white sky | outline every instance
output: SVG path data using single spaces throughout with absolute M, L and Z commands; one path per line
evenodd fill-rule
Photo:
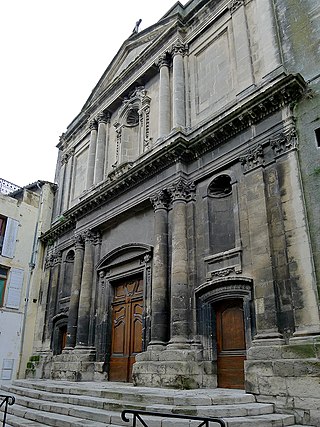
M 140 31 L 158 21 L 174 4 L 174 0 L 33 0 L 1 0 L 0 5 L 0 52 L 1 56 L 0 77 L 0 121 L 1 125 L 0 156 L 0 177 L 17 185 L 24 186 L 39 179 L 53 182 L 58 151 L 56 147 L 59 137 L 81 109 L 94 87 L 125 39 L 129 37 L 138 19 L 142 19 Z

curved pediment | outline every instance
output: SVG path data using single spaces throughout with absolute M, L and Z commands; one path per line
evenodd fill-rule
M 141 243 L 129 243 L 114 249 L 105 255 L 101 260 L 97 266 L 97 270 L 101 270 L 106 268 L 110 268 L 111 266 L 126 263 L 129 261 L 148 255 L 152 252 L 152 247 L 149 245 Z

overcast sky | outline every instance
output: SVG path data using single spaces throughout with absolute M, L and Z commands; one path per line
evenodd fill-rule
M 171 0 L 125 0 L 121 1 L 99 0 L 2 0 L 0 4 L 1 63 L 0 72 L 0 108 L 1 126 L 0 177 L 17 185 L 24 186 L 39 179 L 53 182 L 57 155 L 57 145 L 59 137 L 81 109 L 98 80 L 124 41 L 130 36 L 137 20 L 142 19 L 140 31 L 157 22 L 170 8 L 176 2 Z

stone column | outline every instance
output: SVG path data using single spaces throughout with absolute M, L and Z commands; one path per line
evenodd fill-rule
M 88 189 L 93 185 L 94 179 L 94 175 L 95 157 L 96 153 L 97 133 L 97 123 L 95 120 L 91 120 L 89 124 L 90 131 L 91 131 L 90 135 L 90 139 L 88 155 L 87 169 L 86 184 L 85 188 Z
M 60 251 L 58 251 L 53 254 L 53 269 L 51 281 L 50 294 L 49 302 L 48 307 L 48 338 L 51 338 L 53 327 L 53 322 L 52 320 L 56 313 L 57 303 L 57 294 L 59 285 L 60 273 L 62 259 L 61 255 L 62 255 Z
M 97 118 L 98 128 L 97 141 L 95 159 L 94 180 L 94 184 L 101 182 L 104 178 L 105 155 L 106 143 L 106 125 L 109 120 L 109 116 L 104 112 L 100 112 Z
M 87 230 L 84 236 L 85 240 L 85 245 L 83 265 L 83 270 L 81 284 L 78 317 L 77 337 L 76 342 L 76 347 L 87 347 L 89 343 L 89 331 L 90 319 L 91 301 L 93 277 L 94 263 L 94 235 L 91 231 Z
M 155 211 L 154 222 L 154 233 L 155 241 L 154 245 L 153 262 L 152 297 L 152 301 L 151 338 L 149 346 L 159 345 L 162 346 L 166 344 L 168 340 L 168 308 L 169 304 L 168 297 L 168 216 L 167 207 L 168 197 L 162 190 L 150 198 Z
M 74 152 L 74 148 L 73 148 L 69 150 L 68 151 L 65 156 L 65 165 L 64 184 L 62 202 L 62 207 L 61 211 L 63 212 L 68 209 L 69 205 L 69 202 L 71 182 L 72 167 Z
M 173 119 L 172 128 L 185 127 L 186 119 L 185 96 L 184 68 L 184 60 L 183 58 L 187 50 L 184 44 L 177 40 L 177 43 L 173 45 L 172 49 L 173 65 L 173 98 L 172 102 L 173 110 Z
M 187 235 L 187 200 L 189 199 L 192 186 L 193 185 L 181 179 L 179 181 L 168 188 L 172 201 L 172 255 L 171 278 L 171 338 L 169 344 L 169 348 L 188 348 L 189 324 L 188 319 L 190 316 L 190 307 L 188 287 L 188 258 Z
M 42 318 L 43 322 L 42 325 L 38 324 L 38 328 L 39 332 L 38 336 L 40 342 L 42 339 L 42 350 L 47 352 L 50 351 L 51 337 L 48 331 L 49 327 L 49 319 L 50 297 L 51 285 L 52 281 L 53 269 L 54 261 L 53 254 L 48 254 L 45 261 L 45 267 L 44 276 L 41 288 L 42 292 L 39 302 L 41 299 L 41 308 L 42 308 L 40 316 L 38 314 L 38 318 Z M 40 313 L 40 310 L 37 311 Z
M 82 236 L 79 234 L 75 236 L 75 255 L 73 276 L 72 283 L 70 301 L 68 321 L 67 330 L 67 341 L 66 346 L 64 350 L 68 350 L 74 348 L 76 341 L 77 325 L 79 304 L 80 290 L 82 275 L 84 253 L 84 249 L 83 240 Z
M 165 53 L 160 56 L 157 64 L 160 70 L 159 95 L 159 138 L 164 137 L 169 134 L 170 130 L 170 91 L 169 68 L 169 62 L 168 55 Z
M 57 199 L 57 203 L 56 216 L 58 216 L 62 213 L 63 203 L 64 181 L 65 183 L 65 172 L 67 160 L 67 156 L 63 153 L 61 156 L 61 164 L 59 173 L 58 192 Z
M 281 343 L 282 336 L 279 332 L 277 318 L 277 305 L 274 286 L 274 280 L 271 249 L 268 223 L 266 199 L 266 187 L 264 178 L 263 161 L 263 150 L 261 145 L 250 151 L 240 159 L 246 174 L 246 200 L 248 217 L 251 257 L 254 268 L 253 272 L 254 282 L 255 308 L 256 316 L 256 334 L 254 338 L 254 343 L 259 344 L 266 345 L 266 340 L 270 343 Z

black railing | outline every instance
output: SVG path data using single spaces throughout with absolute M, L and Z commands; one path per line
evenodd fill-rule
M 199 423 L 197 427 L 210 427 L 210 423 L 218 423 L 221 427 L 226 427 L 226 423 L 220 418 L 216 418 L 202 417 L 192 416 L 168 413 L 153 412 L 136 410 L 124 410 L 121 414 L 122 421 L 129 422 L 132 420 L 132 427 L 137 427 L 137 421 L 141 422 L 141 425 L 145 427 L 149 427 L 145 420 L 144 421 L 142 417 L 146 416 L 166 418 L 179 419 L 198 421 Z M 133 417 L 129 419 L 127 415 L 133 415 Z
M 5 427 L 7 413 L 8 405 L 13 405 L 15 402 L 15 397 L 7 395 L 1 395 L 0 393 L 0 408 L 3 412 L 2 425 L 2 427 Z

